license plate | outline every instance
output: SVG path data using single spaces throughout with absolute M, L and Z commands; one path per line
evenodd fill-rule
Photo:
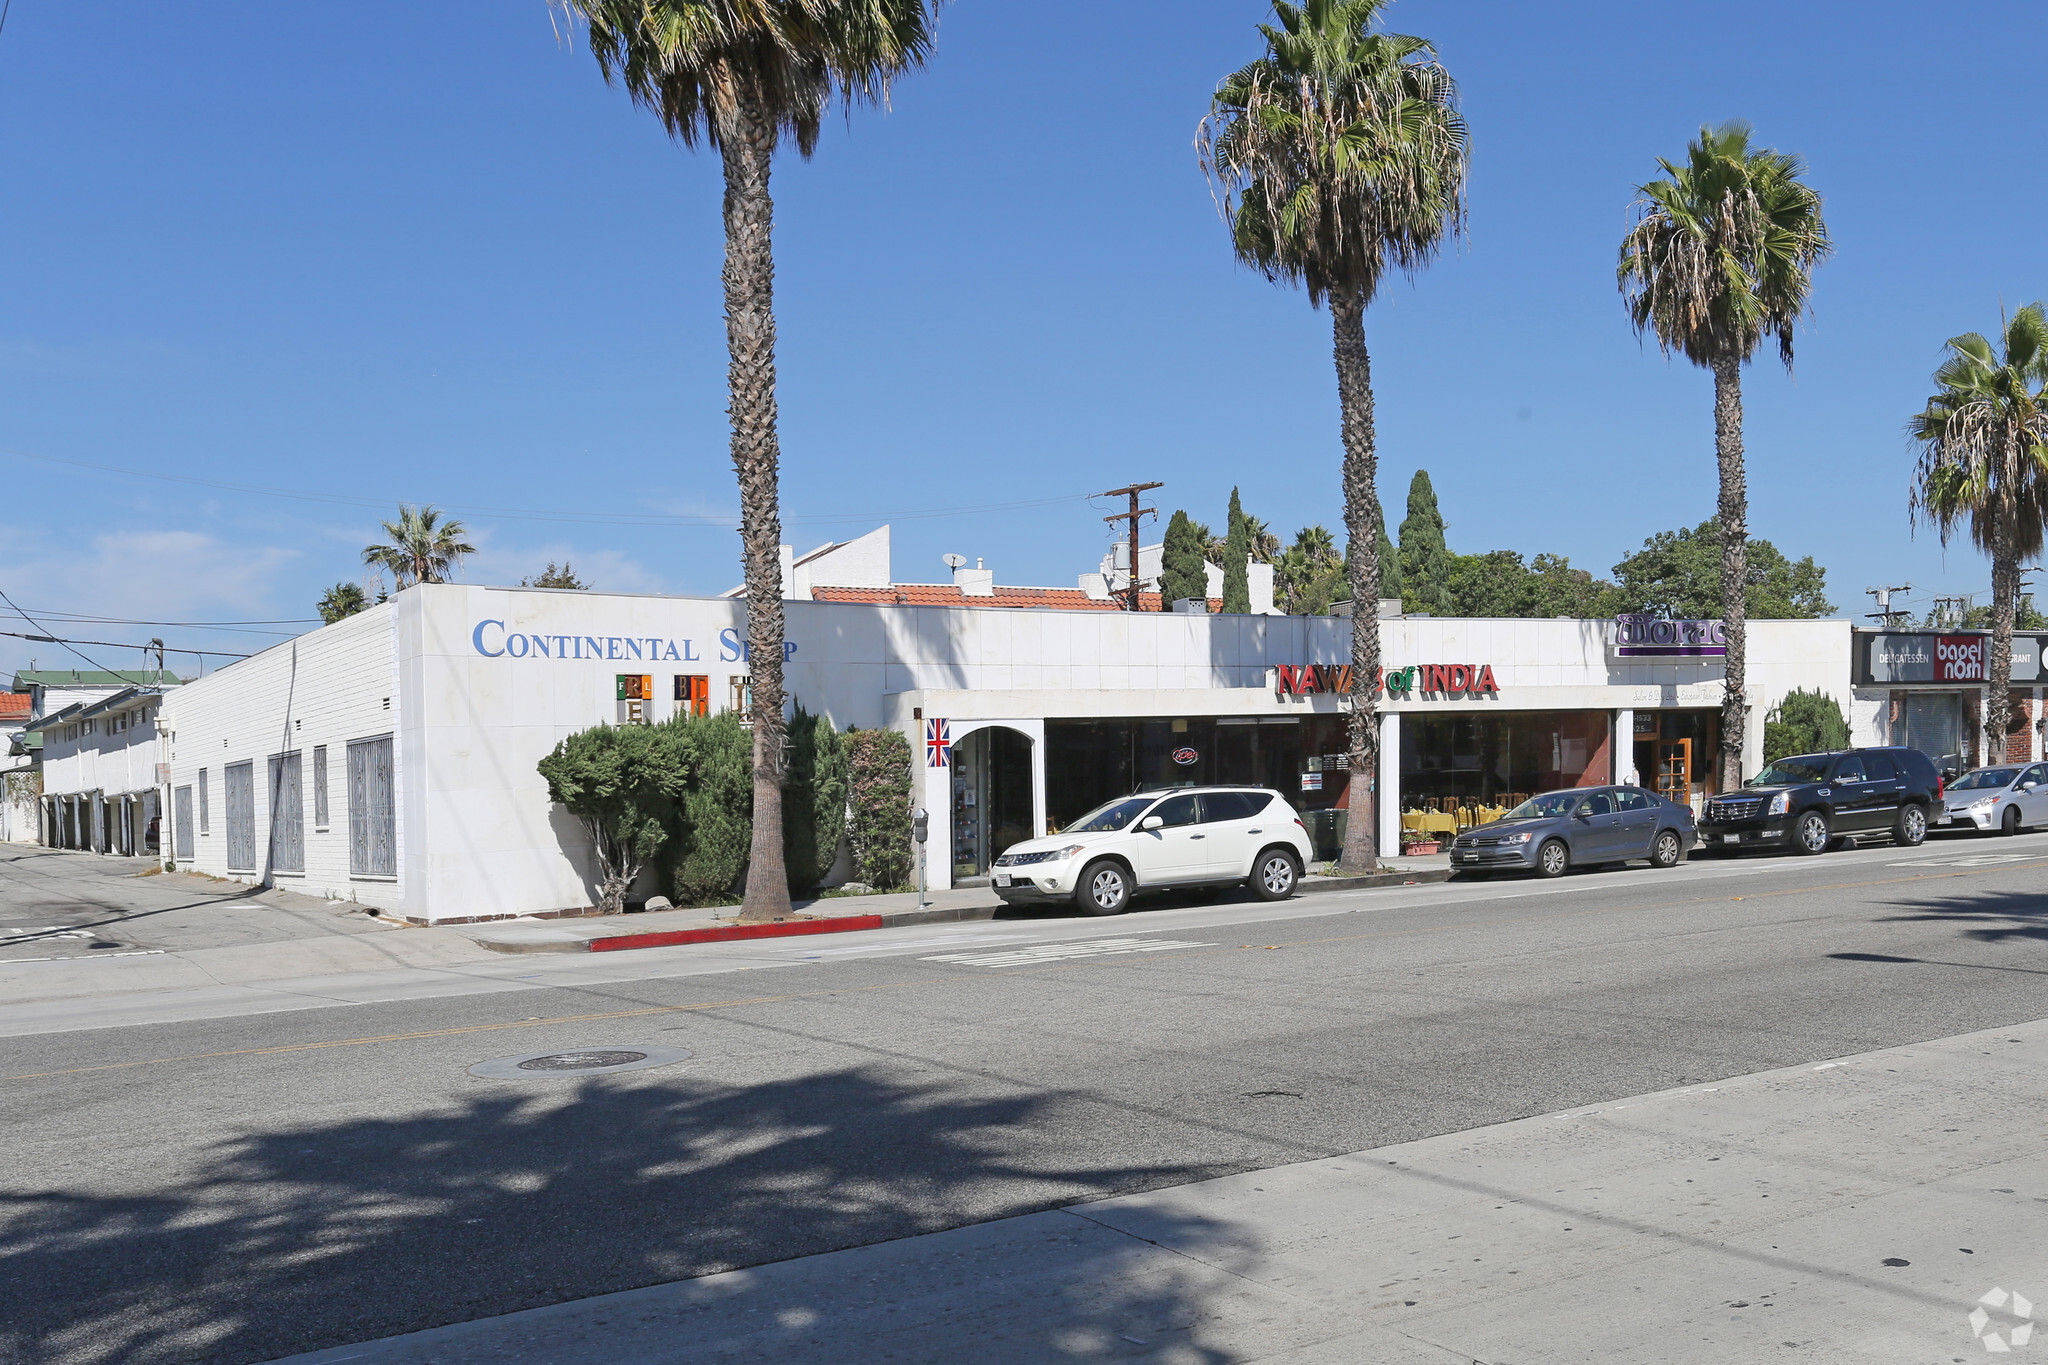
M 1740 836 L 1737 834 L 1727 834 L 1723 836 L 1723 844 L 1736 844 L 1740 842 Z
M 1011 874 L 1007 873 L 995 873 L 993 880 L 994 886 L 1001 888 L 1011 886 L 1012 882 Z
M 1471 861 L 1478 855 L 1471 853 L 1457 853 L 1454 856 L 1457 861 Z

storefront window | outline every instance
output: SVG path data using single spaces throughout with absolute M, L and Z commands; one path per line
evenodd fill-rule
M 1605 711 L 1468 714 L 1405 713 L 1401 716 L 1401 800 L 1406 809 L 1514 805 L 1536 793 L 1557 788 L 1596 785 L 1610 781 L 1610 714 Z
M 1976 765 L 1975 727 L 1969 722 L 1964 695 L 1959 692 L 1913 692 L 1894 693 L 1895 708 L 1894 743 L 1920 750 L 1945 769 L 1967 769 Z
M 1006 727 L 992 726 L 973 731 L 951 747 L 953 875 L 956 880 L 981 875 L 1008 846 L 1033 837 L 1033 815 L 1030 740 L 1020 732 Z
M 1639 782 L 1678 804 L 1696 804 L 1699 799 L 1718 791 L 1719 713 L 1712 710 L 1642 710 L 1635 713 L 1634 765 Z
M 1240 784 L 1270 787 L 1289 799 L 1300 810 L 1318 810 L 1342 805 L 1347 783 L 1345 719 L 1332 714 L 1294 717 L 1245 717 L 1169 719 L 1053 720 L 1046 721 L 1047 815 L 1051 833 L 1109 800 L 1141 788 L 1182 785 Z

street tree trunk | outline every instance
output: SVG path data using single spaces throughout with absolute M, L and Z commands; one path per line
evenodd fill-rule
M 743 100 L 720 140 L 725 174 L 724 218 L 726 250 L 723 278 L 729 351 L 729 411 L 732 455 L 740 496 L 753 745 L 753 810 L 751 848 L 741 919 L 757 923 L 791 914 L 782 829 L 784 620 L 780 566 L 779 473 L 774 348 L 771 165 L 777 130 L 751 102 Z
M 1721 579 L 1723 620 L 1726 640 L 1724 697 L 1721 718 L 1720 788 L 1726 792 L 1740 786 L 1746 730 L 1746 483 L 1743 458 L 1740 360 L 1729 355 L 1714 361 L 1716 449 L 1719 477 L 1718 515 L 1722 545 Z
M 1984 711 L 1984 731 L 1987 741 L 1982 763 L 1989 764 L 2005 762 L 2008 737 L 2012 643 L 2020 574 L 2012 530 L 2002 525 L 1998 528 L 1992 556 L 1992 629 L 1990 655 L 1986 667 L 1986 701 Z
M 1375 707 L 1381 659 L 1378 608 L 1381 578 L 1378 549 L 1383 515 L 1376 491 L 1376 452 L 1369 354 L 1363 327 L 1365 296 L 1358 290 L 1339 290 L 1330 295 L 1344 457 L 1342 474 L 1349 553 L 1352 612 L 1351 682 L 1348 742 L 1347 826 L 1339 866 L 1344 873 L 1359 875 L 1377 871 L 1379 725 Z

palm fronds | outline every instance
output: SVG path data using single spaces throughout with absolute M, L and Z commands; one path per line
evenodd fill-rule
M 398 521 L 381 523 L 388 540 L 365 547 L 362 553 L 363 563 L 391 571 L 399 590 L 419 583 L 445 583 L 462 558 L 476 552 L 475 547 L 465 541 L 466 527 L 459 520 L 440 521 L 441 513 L 436 507 L 401 504 Z
M 1967 520 L 1973 543 L 1990 554 L 2005 548 L 2019 560 L 2041 554 L 2048 520 L 2048 313 L 2040 301 L 2019 309 L 2005 324 L 1998 346 L 1977 332 L 1950 338 L 1947 358 L 1933 375 L 1937 388 L 1924 410 L 1909 420 L 1908 433 L 1921 448 L 1909 507 L 1915 521 L 1934 524 L 1944 542 Z

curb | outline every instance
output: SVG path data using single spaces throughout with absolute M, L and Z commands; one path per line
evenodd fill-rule
M 762 924 L 735 924 L 692 929 L 603 936 L 589 939 L 539 942 L 499 942 L 486 939 L 471 940 L 491 951 L 510 954 L 606 952 L 690 944 L 777 938 L 911 926 L 924 924 L 992 920 L 998 907 L 983 906 L 781 921 Z
M 1336 877 L 1305 879 L 1297 885 L 1298 893 L 1305 894 L 1382 887 L 1396 887 L 1449 882 L 1452 872 L 1450 868 L 1420 869 L 1410 872 L 1382 873 L 1356 877 Z

